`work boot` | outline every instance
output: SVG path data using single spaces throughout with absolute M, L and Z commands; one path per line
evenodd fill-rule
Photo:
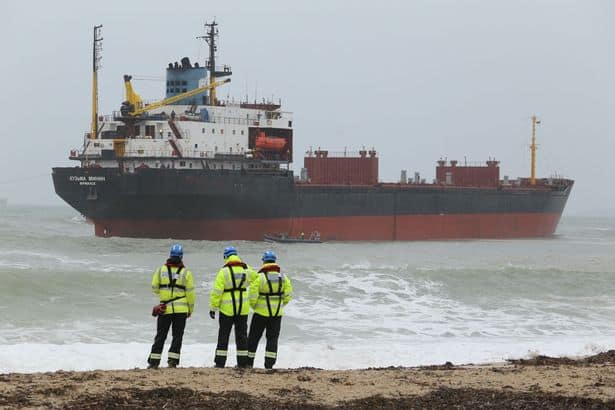
M 177 368 L 178 364 L 179 363 L 173 362 L 168 362 L 168 368 Z
M 147 368 L 150 369 L 158 369 L 159 365 L 160 364 L 154 363 L 149 363 Z

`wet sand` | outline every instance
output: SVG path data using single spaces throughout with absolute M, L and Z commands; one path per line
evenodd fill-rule
M 444 365 L 413 368 L 381 368 L 340 371 L 323 370 L 311 368 L 265 370 L 261 369 L 243 370 L 239 369 L 187 368 L 176 369 L 69 372 L 0 375 L 0 408 L 70 408 L 85 409 L 116 408 L 210 409 L 326 409 L 337 408 L 360 409 L 432 408 L 439 409 L 512 408 L 519 409 L 542 408 L 615 408 L 615 350 L 582 359 L 554 358 L 539 356 L 530 360 L 519 360 L 489 365 Z

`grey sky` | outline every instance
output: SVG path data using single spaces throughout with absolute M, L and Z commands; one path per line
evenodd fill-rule
M 91 32 L 93 24 L 103 24 L 104 49 L 100 85 L 101 114 L 118 109 L 123 97 L 122 74 L 163 77 L 167 63 L 187 56 L 203 60 L 206 48 L 194 37 L 203 33 L 203 23 L 215 16 L 220 24 L 219 62 L 233 66 L 233 83 L 219 91 L 219 96 L 276 96 L 295 117 L 295 170 L 302 165 L 303 152 L 311 146 L 337 151 L 373 146 L 379 151 L 381 180 L 397 181 L 400 170 L 418 171 L 430 181 L 434 176 L 435 161 L 441 157 L 481 162 L 494 155 L 501 163 L 501 172 L 512 177 L 529 175 L 530 116 L 536 112 L 544 122 L 539 131 L 538 176 L 548 176 L 557 173 L 577 180 L 566 214 L 615 213 L 612 157 L 615 150 L 613 118 L 615 99 L 614 3 L 609 1 L 521 0 L 497 1 L 311 1 L 307 2 L 275 1 L 210 2 L 185 0 L 177 3 L 153 1 L 57 2 L 12 2 L 3 4 L 0 24 L 2 67 L 0 82 L 1 131 L 0 194 L 14 203 L 62 204 L 53 191 L 50 175 L 51 166 L 76 165 L 67 160 L 69 150 L 79 146 L 89 126 L 91 90 Z M 133 85 L 145 99 L 158 99 L 164 96 L 164 83 L 139 81 Z

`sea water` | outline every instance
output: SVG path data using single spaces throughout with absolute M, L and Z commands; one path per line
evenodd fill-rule
M 221 266 L 223 247 L 233 244 L 247 263 L 258 267 L 260 254 L 269 247 L 276 252 L 284 272 L 293 280 L 294 299 L 284 311 L 277 367 L 313 367 L 333 369 L 439 364 L 450 361 L 456 364 L 495 362 L 538 354 L 578 356 L 615 348 L 615 219 L 564 217 L 554 238 L 526 240 L 491 240 L 298 244 L 270 244 L 242 241 L 180 241 L 185 248 L 185 263 L 194 274 L 197 297 L 195 313 L 187 322 L 181 359 L 181 366 L 212 366 L 219 322 L 208 317 L 208 296 L 216 273 Z M 93 227 L 69 207 L 8 207 L 0 210 L 0 372 L 144 368 L 157 325 L 149 313 L 157 301 L 150 288 L 153 271 L 165 261 L 172 240 L 113 238 L 104 239 L 93 236 Z M 263 366 L 264 345 L 260 345 L 256 365 Z M 235 365 L 233 340 L 231 336 L 229 365 Z

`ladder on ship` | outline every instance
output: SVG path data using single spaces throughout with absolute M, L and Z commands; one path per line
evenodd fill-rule
M 175 123 L 173 119 L 169 119 L 168 122 L 169 125 L 172 131 L 174 136 L 178 139 L 182 139 L 182 135 L 179 129 Z
M 182 153 L 179 147 L 176 142 L 176 139 L 182 139 L 182 136 L 180 131 L 173 119 L 169 119 L 168 122 L 174 136 L 174 138 L 169 138 L 169 142 L 172 147 L 174 151 L 174 155 L 175 155 L 179 158 L 183 157 Z

